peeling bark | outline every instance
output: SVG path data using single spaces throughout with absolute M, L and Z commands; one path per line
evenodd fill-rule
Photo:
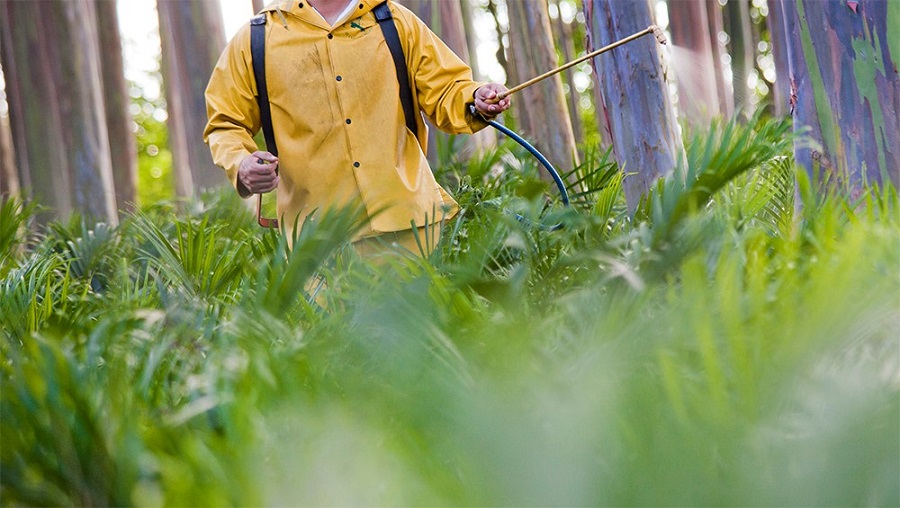
M 900 183 L 900 95 L 900 78 L 898 72 L 900 45 L 896 36 L 890 35 L 890 27 L 900 23 L 900 4 L 880 0 L 862 0 L 853 8 L 843 2 L 822 2 L 815 0 L 782 0 L 786 33 L 788 38 L 791 79 L 795 91 L 794 126 L 798 137 L 795 143 L 795 159 L 812 175 L 822 177 L 837 185 L 846 185 L 857 191 L 867 184 Z
M 656 40 L 648 36 L 636 40 L 594 59 L 595 70 L 594 79 L 599 94 L 598 113 L 606 122 L 616 159 L 627 175 L 623 184 L 629 209 L 635 210 L 641 197 L 659 177 L 671 171 L 683 156 L 683 146 L 677 132 L 674 114 L 667 89 L 665 72 Z M 649 2 L 645 0 L 624 1 L 614 0 L 585 0 L 584 8 L 589 38 L 589 51 L 602 47 L 644 29 L 654 23 Z

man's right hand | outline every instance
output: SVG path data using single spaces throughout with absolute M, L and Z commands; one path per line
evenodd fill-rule
M 263 151 L 257 151 L 243 159 L 238 170 L 238 182 L 249 194 L 260 193 L 266 193 L 276 189 L 281 180 L 276 171 L 278 160 L 273 154 Z

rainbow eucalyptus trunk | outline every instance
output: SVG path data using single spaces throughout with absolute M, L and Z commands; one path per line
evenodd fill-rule
M 788 44 L 785 33 L 783 7 L 781 0 L 767 0 L 768 12 L 766 20 L 771 42 L 771 51 L 775 65 L 776 79 L 772 89 L 775 114 L 779 116 L 787 115 L 790 110 L 790 86 L 788 58 Z
M 512 97 L 517 103 L 516 110 L 525 109 L 527 113 L 521 127 L 534 145 L 563 172 L 567 172 L 578 163 L 575 139 L 560 75 L 557 74 L 523 90 Z M 512 57 L 517 76 L 526 80 L 557 67 L 557 56 L 552 34 L 547 4 L 542 0 L 514 0 L 507 3 L 510 27 L 509 36 Z M 541 172 L 543 178 L 550 177 Z
M 39 221 L 64 218 L 77 211 L 89 219 L 117 223 L 109 143 L 102 97 L 96 15 L 89 0 L 55 1 L 10 1 L 0 2 L 0 33 L 14 147 L 23 190 L 52 211 L 38 216 Z
M 117 208 L 120 212 L 133 209 L 136 199 L 137 175 L 137 152 L 136 141 L 132 131 L 132 119 L 129 111 L 130 99 L 124 74 L 122 47 L 117 16 L 116 3 L 108 0 L 92 0 L 96 10 L 98 25 L 104 29 L 99 30 L 100 60 L 103 96 L 106 112 L 106 121 L 108 130 L 113 180 L 115 191 Z
M 755 67 L 754 57 L 755 53 L 751 21 L 749 10 L 750 6 L 750 0 L 729 0 L 724 9 L 727 16 L 731 51 L 731 65 L 733 76 L 733 92 L 735 109 L 741 111 L 745 116 L 751 113 L 750 109 L 752 91 L 747 85 L 748 78 Z M 828 2 L 832 0 L 816 0 Z
M 723 65 L 723 58 L 727 50 L 718 37 L 724 32 L 724 25 L 722 7 L 717 0 L 705 0 L 708 23 L 708 30 L 714 65 L 713 70 L 716 82 L 717 94 L 719 101 L 719 111 L 726 119 L 734 115 L 734 98 L 730 83 L 726 80 Z
M 689 61 L 678 62 L 675 71 L 679 94 L 679 109 L 688 124 L 693 128 L 708 127 L 712 119 L 720 113 L 719 108 L 720 101 L 718 94 L 715 71 L 716 67 L 709 29 L 709 20 L 706 1 L 693 0 L 670 0 L 668 6 L 670 23 L 669 27 L 674 45 L 681 50 L 675 57 Z
M 162 67 L 167 103 L 169 135 L 176 186 L 176 193 L 181 196 L 198 195 L 202 190 L 219 186 L 227 183 L 224 172 L 213 163 L 209 149 L 203 141 L 202 135 L 207 119 L 205 91 L 211 73 L 225 44 L 224 28 L 219 3 L 214 1 L 178 0 L 159 0 L 157 4 L 162 48 Z
M 471 61 L 460 0 L 402 0 L 399 2 L 406 6 L 413 12 L 457 55 L 467 64 Z M 464 154 L 469 155 L 482 149 L 496 144 L 496 136 L 492 130 L 485 130 L 470 137 L 465 144 L 463 150 Z M 438 130 L 434 125 L 429 123 L 428 156 L 429 162 L 433 165 L 438 162 L 439 154 L 437 149 L 440 144 L 449 143 L 450 136 Z
M 814 175 L 830 179 L 835 184 L 845 183 L 858 192 L 865 184 L 883 184 L 889 181 L 898 186 L 900 166 L 900 81 L 897 74 L 900 55 L 900 37 L 890 35 L 892 28 L 900 24 L 900 1 L 868 0 L 845 2 L 824 2 L 817 0 L 783 0 L 785 31 L 788 39 L 792 95 L 796 97 L 793 111 L 795 132 L 800 135 L 795 142 L 796 161 Z M 809 139 L 817 146 L 809 147 Z
M 623 184 L 629 209 L 635 210 L 641 197 L 659 177 L 671 171 L 682 157 L 683 145 L 677 133 L 675 118 L 668 92 L 658 44 L 653 37 L 648 35 L 595 58 L 593 62 L 595 86 L 598 92 L 598 115 L 608 132 L 616 158 L 628 175 Z M 587 26 L 589 51 L 602 47 L 646 28 L 654 22 L 649 2 L 645 0 L 585 0 L 584 7 Z

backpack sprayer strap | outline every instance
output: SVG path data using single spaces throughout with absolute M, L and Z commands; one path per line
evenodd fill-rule
M 400 90 L 400 99 L 406 122 L 407 127 L 418 139 L 418 128 L 416 118 L 416 109 L 413 101 L 410 82 L 404 53 L 398 32 L 387 1 L 374 6 L 373 12 L 380 27 L 393 59 Z
M 395 65 L 400 91 L 400 99 L 407 127 L 418 139 L 418 131 L 415 106 L 413 100 L 405 57 L 396 26 L 387 1 L 375 6 L 373 12 L 381 28 Z M 264 13 L 251 19 L 251 52 L 253 71 L 257 87 L 257 100 L 259 107 L 261 124 L 267 150 L 277 157 L 278 152 L 274 134 L 265 73 L 265 36 L 266 14 Z M 261 227 L 278 228 L 278 220 L 265 218 L 261 216 L 262 194 L 259 194 L 257 208 L 258 223 Z
M 274 135 L 265 72 L 265 42 L 266 14 L 261 14 L 251 19 L 251 52 L 253 71 L 257 87 L 257 101 L 259 106 L 262 129 L 267 149 L 271 153 L 277 157 L 278 151 Z M 262 217 L 262 194 L 258 194 L 257 211 L 258 224 L 263 227 L 270 228 L 279 228 L 278 220 Z

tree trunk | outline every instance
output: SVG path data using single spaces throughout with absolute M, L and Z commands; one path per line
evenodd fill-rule
M 9 121 L 8 116 L 0 115 L 0 200 L 9 196 L 19 196 L 19 180 L 15 165 Z
M 100 57 L 104 100 L 112 166 L 112 172 L 117 208 L 120 212 L 133 210 L 136 199 L 137 173 L 137 151 L 135 138 L 132 129 L 132 119 L 129 111 L 130 99 L 124 74 L 122 47 L 117 16 L 116 3 L 108 0 L 93 0 L 99 26 L 105 28 L 99 31 Z
M 219 186 L 227 183 L 224 172 L 213 163 L 209 150 L 203 141 L 202 135 L 207 119 L 204 93 L 211 73 L 225 44 L 224 29 L 219 3 L 211 1 L 177 0 L 157 0 L 162 48 L 163 77 L 166 93 L 169 132 L 177 194 L 181 196 L 198 195 L 202 190 Z
M 400 0 L 413 12 L 456 54 L 467 64 L 471 61 L 464 25 L 461 1 L 468 0 Z M 496 136 L 492 129 L 486 129 L 468 138 L 462 146 L 462 153 L 457 155 L 462 159 L 466 159 L 474 153 L 479 152 L 484 148 L 496 144 Z M 440 131 L 429 122 L 428 157 L 429 162 L 434 166 L 439 163 L 440 155 L 437 148 L 441 144 L 448 144 L 451 136 Z
M 513 97 L 519 103 L 518 108 L 527 110 L 527 121 L 520 126 L 536 147 L 544 153 L 562 172 L 566 172 L 578 164 L 575 140 L 560 76 L 557 74 L 523 90 Z M 525 80 L 557 67 L 557 56 L 553 41 L 547 5 L 544 0 L 512 0 L 507 3 L 510 28 L 509 33 L 511 54 L 517 74 Z M 550 177 L 542 173 L 542 177 Z
M 789 113 L 790 105 L 790 89 L 788 55 L 788 43 L 785 32 L 783 8 L 781 0 L 767 0 L 768 8 L 767 25 L 770 36 L 771 50 L 775 65 L 776 77 L 775 82 L 772 88 L 773 92 L 774 111 L 777 116 L 783 116 Z
M 584 143 L 584 132 L 581 119 L 581 108 L 579 102 L 579 93 L 575 85 L 575 67 L 564 70 L 563 77 L 569 90 L 566 95 L 570 118 L 576 145 L 581 147 Z M 559 43 L 561 55 L 563 61 L 558 63 L 561 65 L 575 59 L 577 55 L 575 50 L 572 26 L 564 21 L 561 11 L 557 9 L 558 14 L 554 26 L 554 37 Z
M 475 11 L 471 0 L 460 0 L 460 4 L 462 12 L 463 29 L 465 34 L 468 53 L 470 57 L 469 62 L 473 72 L 473 78 L 482 82 L 486 79 L 484 74 L 479 65 L 479 60 L 477 55 L 478 37 L 474 27 L 474 21 Z
M 52 218 L 65 218 L 74 210 L 93 220 L 117 223 L 108 136 L 101 93 L 96 17 L 89 0 L 67 1 L 1 2 L 0 30 L 3 34 L 3 65 L 6 72 L 14 146 L 22 184 L 38 202 L 51 208 L 51 213 L 39 216 L 40 221 Z
M 900 23 L 900 4 L 880 0 L 865 0 L 850 3 L 813 0 L 783 0 L 782 4 L 789 50 L 792 95 L 796 96 L 793 127 L 798 134 L 808 129 L 805 136 L 799 136 L 795 142 L 795 158 L 811 175 L 820 176 L 836 185 L 847 184 L 857 192 L 866 184 L 900 183 L 900 117 L 896 114 L 900 106 L 900 78 L 897 73 L 900 56 L 900 38 L 890 35 L 890 27 Z M 806 138 L 821 146 L 810 147 Z
M 699 0 L 669 0 L 668 8 L 670 23 L 669 27 L 676 50 L 675 55 L 675 67 L 676 81 L 678 85 L 679 109 L 689 125 L 694 128 L 708 127 L 713 117 L 719 114 L 719 99 L 717 90 L 715 69 L 716 64 L 709 32 L 709 18 L 707 14 L 707 2 Z
M 645 36 L 600 56 L 595 59 L 595 86 L 599 91 L 598 116 L 605 120 L 616 158 L 626 173 L 634 173 L 625 178 L 624 186 L 628 207 L 634 211 L 642 196 L 659 177 L 671 171 L 682 156 L 683 148 L 678 134 L 657 42 L 652 36 Z M 585 0 L 584 7 L 589 39 L 589 51 L 599 48 L 644 29 L 654 23 L 648 0 Z
M 706 0 L 709 35 L 714 64 L 713 70 L 716 82 L 717 94 L 719 101 L 719 113 L 727 119 L 734 115 L 734 99 L 731 85 L 726 79 L 723 66 L 723 57 L 727 52 L 725 47 L 719 39 L 720 34 L 724 32 L 724 25 L 722 7 L 717 0 Z
M 496 58 L 498 63 L 502 68 L 507 79 L 507 83 L 512 82 L 513 74 L 511 71 L 504 44 L 504 34 L 501 25 L 498 12 L 497 5 L 498 0 L 488 0 L 486 8 L 493 18 L 496 35 L 498 44 L 498 48 L 496 52 Z
M 733 76 L 733 89 L 735 108 L 745 115 L 750 113 L 749 109 L 751 104 L 750 100 L 753 92 L 747 85 L 748 78 L 755 67 L 754 55 L 755 55 L 749 7 L 750 0 L 729 0 L 725 7 L 727 15 L 732 59 L 731 64 Z

